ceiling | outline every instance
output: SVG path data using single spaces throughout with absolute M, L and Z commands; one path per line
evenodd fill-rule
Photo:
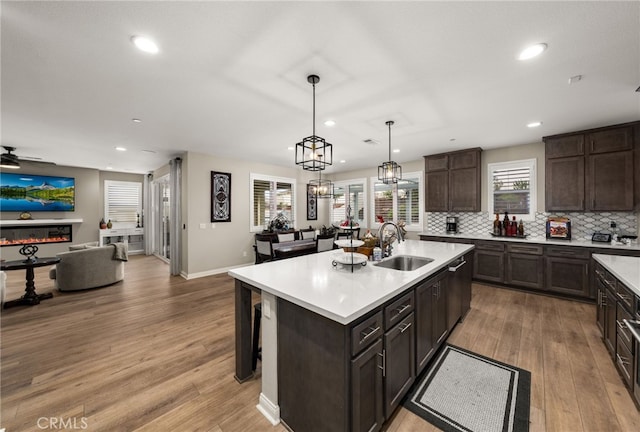
M 486 149 L 539 142 L 543 136 L 640 119 L 640 16 L 640 2 L 407 2 L 403 1 L 381 2 L 218 2 L 1 2 L 1 144 L 17 147 L 15 154 L 60 164 L 143 174 L 166 164 L 169 159 L 188 151 L 292 167 L 295 153 L 287 149 L 312 132 L 312 88 L 306 77 L 315 73 L 321 78 L 316 87 L 316 132 L 334 145 L 334 163 L 327 173 L 374 167 L 388 159 L 389 134 L 385 121 L 395 120 L 391 133 L 391 147 L 401 150 L 391 158 L 400 163 L 420 159 L 423 155 L 478 146 Z M 157 42 L 161 51 L 154 56 L 137 50 L 129 39 L 134 35 L 147 35 Z M 535 60 L 519 61 L 516 57 L 524 47 L 543 41 L 549 48 Z M 525 126 L 535 120 L 544 122 L 538 129 Z M 337 122 L 331 129 L 322 123 L 329 118 Z M 569 85 L 569 77 L 583 75 L 581 80 Z M 127 152 L 116 152 L 117 145 L 127 148 Z

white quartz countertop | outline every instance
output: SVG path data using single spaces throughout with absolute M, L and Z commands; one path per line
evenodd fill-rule
M 640 296 L 640 257 L 619 256 L 617 255 L 592 254 L 593 259 L 600 263 L 618 279 L 634 292 L 636 296 Z
M 472 249 L 474 245 L 413 240 L 407 240 L 403 242 L 394 244 L 393 256 L 410 255 L 432 258 L 434 261 L 414 271 L 401 271 L 375 266 L 373 261 L 368 261 L 366 266 L 356 265 L 351 272 L 351 266 L 332 265 L 332 255 L 343 251 L 335 250 L 238 268 L 227 272 L 233 277 L 342 324 L 347 324 L 377 307 L 420 281 L 425 279 Z
M 443 232 L 431 231 L 425 231 L 418 234 L 420 236 L 434 236 L 446 238 L 453 238 L 479 240 L 485 240 L 509 242 L 522 242 L 538 244 L 558 245 L 597 248 L 619 250 L 640 250 L 640 244 L 636 241 L 631 244 L 626 244 L 610 242 L 606 243 L 594 242 L 585 239 L 559 240 L 547 239 L 544 237 L 528 237 L 524 238 L 510 237 L 493 237 L 490 233 L 484 234 L 473 234 L 469 233 L 447 234 Z

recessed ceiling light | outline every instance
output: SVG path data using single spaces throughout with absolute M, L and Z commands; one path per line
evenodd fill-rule
M 335 121 L 330 119 L 331 120 L 326 120 L 324 123 L 324 125 L 328 127 L 332 127 L 336 125 L 336 123 Z
M 340 163 L 346 163 L 346 160 L 340 160 Z
M 111 166 L 107 166 L 106 169 L 109 170 L 113 170 L 113 167 Z
M 132 43 L 140 50 L 147 53 L 154 54 L 158 53 L 159 49 L 157 45 L 150 39 L 146 37 L 140 36 L 132 36 L 131 39 Z
M 531 122 L 527 124 L 527 127 L 532 128 L 538 127 L 541 126 L 542 122 L 538 121 L 534 121 L 536 122 Z
M 393 153 L 398 153 L 401 151 L 399 149 L 395 149 L 394 148 Z
M 137 118 L 133 118 L 132 121 L 132 122 L 137 123 L 141 123 L 142 121 L 142 120 Z
M 518 58 L 520 60 L 527 60 L 537 56 L 547 49 L 547 45 L 543 43 L 539 43 L 528 47 L 523 50 L 520 54 Z
M 286 150 L 293 151 L 294 149 L 294 147 L 290 146 L 286 148 L 288 149 Z
M 128 150 L 127 149 L 123 147 L 115 147 L 115 150 L 123 152 Z

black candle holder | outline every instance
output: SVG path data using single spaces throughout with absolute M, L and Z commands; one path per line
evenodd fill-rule
M 20 254 L 26 257 L 25 263 L 26 262 L 32 262 L 36 260 L 35 254 L 37 253 L 38 249 L 37 245 L 28 244 L 23 246 L 22 246 L 18 253 Z

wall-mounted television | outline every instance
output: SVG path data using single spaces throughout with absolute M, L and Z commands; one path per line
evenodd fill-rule
M 63 177 L 0 172 L 0 211 L 5 212 L 75 211 L 75 179 L 70 177 Z

